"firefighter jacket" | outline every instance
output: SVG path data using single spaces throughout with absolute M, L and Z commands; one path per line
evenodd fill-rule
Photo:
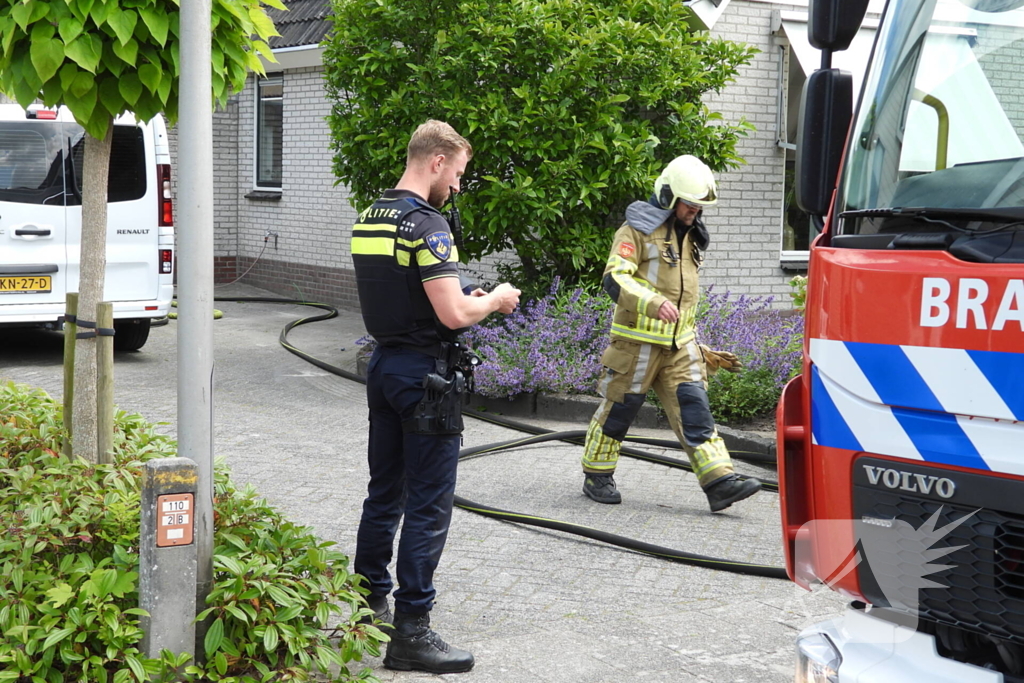
M 650 202 L 638 202 L 631 204 L 626 213 L 626 222 L 617 230 L 604 272 L 603 287 L 616 303 L 611 332 L 612 338 L 618 338 L 670 348 L 680 348 L 695 339 L 695 320 L 699 298 L 698 271 L 708 241 L 707 232 L 699 218 L 679 242 L 672 210 L 665 210 Z M 665 301 L 671 301 L 679 309 L 680 315 L 677 323 L 665 322 L 658 318 L 659 309 Z
M 418 348 L 427 352 L 440 341 L 455 341 L 459 331 L 446 328 L 437 318 L 422 283 L 439 277 L 459 277 L 457 252 L 448 223 L 441 213 L 413 192 L 388 189 L 375 204 L 361 214 L 353 229 L 351 246 L 361 310 L 367 332 L 381 345 Z

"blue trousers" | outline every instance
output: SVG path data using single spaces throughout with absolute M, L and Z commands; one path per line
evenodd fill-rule
M 435 595 L 433 576 L 445 544 L 452 514 L 461 435 L 429 435 L 403 432 L 402 422 L 410 419 L 424 395 L 423 377 L 435 369 L 435 359 L 413 351 L 378 346 L 371 358 L 367 373 L 367 395 L 369 410 L 369 438 L 368 459 L 370 479 L 358 531 L 354 571 L 366 577 L 372 597 L 384 597 L 392 591 L 393 583 L 387 568 L 393 557 L 394 539 L 403 516 L 396 569 L 399 588 L 394 594 L 396 611 L 412 614 L 424 614 L 432 608 Z

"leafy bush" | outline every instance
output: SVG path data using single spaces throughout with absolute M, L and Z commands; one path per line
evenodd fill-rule
M 598 279 L 607 253 L 607 229 L 619 225 L 627 202 L 648 195 L 653 180 L 669 160 L 685 152 L 700 156 L 716 171 L 737 166 L 736 141 L 752 127 L 744 121 L 729 123 L 703 103 L 705 94 L 722 91 L 756 50 L 688 28 L 693 14 L 683 3 L 658 0 L 440 0 L 332 0 L 333 31 L 325 41 L 325 87 L 333 105 L 329 118 L 335 153 L 334 174 L 350 188 L 356 208 L 365 208 L 402 174 L 409 134 L 428 117 L 447 121 L 470 140 L 476 153 L 465 174 L 459 203 L 466 229 L 466 254 L 469 258 L 514 249 L 522 267 L 512 282 L 544 281 L 557 274 L 569 282 Z
M 707 290 L 702 300 L 697 324 L 700 341 L 711 348 L 732 351 L 744 362 L 744 369 L 738 373 L 720 372 L 709 379 L 708 393 L 712 412 L 717 419 L 727 421 L 765 415 L 774 410 L 784 385 L 800 369 L 803 318 L 771 307 L 774 298 L 741 295 L 732 299 L 729 293 L 715 293 L 712 287 Z
M 592 393 L 600 368 L 600 356 L 607 343 L 611 321 L 612 303 L 606 295 L 593 296 L 579 287 L 570 293 L 560 291 L 560 281 L 556 279 L 546 296 L 528 302 L 509 315 L 497 319 L 488 326 L 481 325 L 473 328 L 466 335 L 468 344 L 480 357 L 482 362 L 475 374 L 477 392 L 485 396 L 498 397 L 530 392 L 575 393 Z
M 165 652 L 160 659 L 147 659 L 138 649 L 141 638 L 138 603 L 139 480 L 144 460 L 175 455 L 177 445 L 137 415 L 117 414 L 114 464 L 93 465 L 80 458 L 71 461 L 58 452 L 64 435 L 60 407 L 41 391 L 10 383 L 0 386 L 0 528 L 5 530 L 0 542 L 0 681 L 59 683 L 63 681 L 114 682 L 181 679 L 242 683 L 308 679 L 310 668 L 326 672 L 332 663 L 341 669 L 330 681 L 376 680 L 367 668 L 353 676 L 345 664 L 367 653 L 377 655 L 384 636 L 374 627 L 354 623 L 367 613 L 358 578 L 348 572 L 348 558 L 317 540 L 307 528 L 290 524 L 249 489 L 238 491 L 222 466 L 215 473 L 215 577 L 205 614 L 213 620 L 206 638 L 207 664 L 186 666 L 188 656 Z M 330 645 L 333 636 L 340 637 L 340 649 Z

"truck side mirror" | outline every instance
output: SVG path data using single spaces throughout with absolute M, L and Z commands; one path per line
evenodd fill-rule
M 865 16 L 869 0 L 812 0 L 809 4 L 808 27 L 808 36 L 810 44 L 820 50 L 839 51 L 847 49 L 856 35 Z
M 798 125 L 796 161 L 795 165 L 796 201 L 800 208 L 813 215 L 823 216 L 828 212 L 833 192 L 837 183 L 837 175 L 852 117 L 853 105 L 853 87 L 852 74 L 838 69 L 814 71 L 805 83 L 802 96 L 802 107 Z

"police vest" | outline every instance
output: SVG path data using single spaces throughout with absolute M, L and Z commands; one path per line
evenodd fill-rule
M 368 333 L 381 345 L 430 348 L 440 341 L 455 341 L 458 334 L 440 324 L 424 289 L 416 255 L 416 241 L 409 239 L 412 227 L 431 214 L 443 216 L 434 208 L 416 198 L 381 198 L 369 209 L 361 214 L 359 221 L 353 228 L 351 246 L 362 316 Z

